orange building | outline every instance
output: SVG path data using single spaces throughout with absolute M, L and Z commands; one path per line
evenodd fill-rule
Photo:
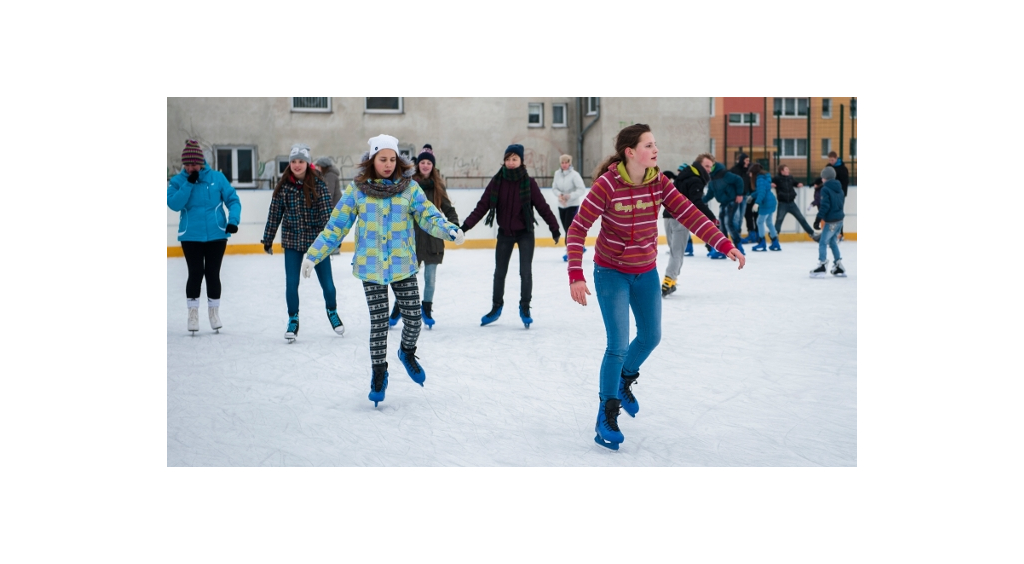
M 736 156 L 741 152 L 746 153 L 755 162 L 759 162 L 774 174 L 781 164 L 788 165 L 793 176 L 800 179 L 814 178 L 828 162 L 827 155 L 832 151 L 838 153 L 850 172 L 851 184 L 856 184 L 856 97 L 804 97 L 800 98 L 768 97 L 723 97 L 712 99 L 710 123 L 711 150 L 719 161 L 729 167 L 735 164 Z

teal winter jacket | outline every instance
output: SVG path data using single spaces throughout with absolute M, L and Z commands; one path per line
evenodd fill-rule
M 238 225 L 240 220 L 241 204 L 234 188 L 222 173 L 205 165 L 200 171 L 198 181 L 194 184 L 187 181 L 188 174 L 184 169 L 170 179 L 167 191 L 167 204 L 170 209 L 179 213 L 178 241 L 188 241 L 205 242 L 230 238 L 230 234 L 224 230 L 228 224 Z M 228 215 L 225 219 L 225 205 Z
M 777 199 L 775 195 L 772 191 L 770 174 L 762 173 L 756 179 L 755 186 L 755 190 L 752 195 L 753 199 L 753 203 L 758 205 L 758 215 L 764 215 L 774 213 L 777 208 Z

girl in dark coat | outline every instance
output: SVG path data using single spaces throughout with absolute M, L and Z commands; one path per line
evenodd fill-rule
M 556 246 L 561 236 L 557 220 L 545 200 L 535 180 L 531 178 L 522 164 L 524 149 L 522 145 L 514 144 L 506 148 L 503 167 L 490 181 L 476 207 L 468 217 L 461 228 L 465 232 L 473 228 L 486 213 L 485 224 L 491 226 L 496 218 L 499 226 L 495 258 L 496 262 L 491 311 L 482 318 L 481 325 L 486 325 L 499 319 L 503 306 L 504 284 L 513 247 L 518 245 L 521 283 L 520 317 L 527 329 L 531 323 L 530 304 L 532 293 L 532 260 L 535 243 L 534 225 L 536 221 L 532 210 L 537 209 L 549 227 Z

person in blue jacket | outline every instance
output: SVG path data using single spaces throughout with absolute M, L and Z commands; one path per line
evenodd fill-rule
M 778 234 L 773 221 L 773 216 L 778 206 L 777 199 L 772 190 L 772 184 L 770 175 L 762 169 L 761 164 L 755 163 L 748 171 L 754 191 L 748 198 L 754 204 L 758 205 L 758 214 L 756 219 L 757 231 L 759 239 L 752 249 L 754 251 L 766 251 L 766 234 L 770 235 L 772 242 L 770 249 L 774 251 L 781 251 L 778 238 Z
M 181 157 L 183 169 L 169 180 L 167 192 L 167 204 L 171 210 L 180 212 L 177 239 L 181 244 L 188 268 L 188 278 L 186 284 L 186 293 L 188 312 L 188 329 L 194 335 L 199 328 L 198 311 L 202 282 L 205 276 L 209 317 L 212 330 L 218 330 L 223 326 L 219 317 L 219 304 L 221 293 L 220 268 L 230 234 L 237 232 L 240 219 L 241 205 L 235 190 L 225 176 L 207 165 L 198 141 L 188 139 Z
M 720 225 L 725 228 L 723 232 L 732 240 L 736 248 L 745 256 L 745 252 L 742 246 L 740 233 L 746 205 L 744 194 L 745 189 L 743 179 L 720 164 L 716 162 L 712 168 L 708 194 L 702 200 L 706 202 L 710 200 L 712 193 L 720 205 Z M 719 258 L 713 255 L 709 255 L 713 258 Z
M 834 266 L 831 272 L 836 277 L 846 277 L 845 270 L 841 262 L 841 257 L 837 239 L 843 226 L 845 197 L 841 184 L 836 178 L 835 168 L 827 166 L 821 171 L 821 178 L 824 182 L 821 189 L 821 200 L 815 222 L 823 221 L 824 223 L 819 242 L 819 259 L 817 268 L 811 271 L 811 278 L 824 278 L 827 266 L 827 251 L 826 247 L 831 248 L 834 259 Z

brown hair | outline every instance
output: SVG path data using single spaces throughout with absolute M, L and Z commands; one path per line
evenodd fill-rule
M 307 163 L 307 168 L 301 187 L 304 194 L 306 207 L 312 207 L 316 192 L 316 181 L 320 178 L 321 174 L 320 170 Z M 276 197 L 282 188 L 285 182 L 294 183 L 295 179 L 289 167 L 280 178 L 271 197 Z
M 434 182 L 434 197 L 432 203 L 440 210 L 442 203 L 445 199 L 450 200 L 447 194 L 445 183 L 438 170 L 435 164 L 428 178 Z M 415 173 L 412 178 L 419 183 L 427 178 L 422 175 L 417 164 Z
M 754 179 L 760 174 L 763 169 L 759 163 L 753 163 L 748 170 L 748 174 Z
M 701 154 L 697 156 L 696 161 L 698 163 L 702 163 L 703 159 L 708 158 L 706 159 L 710 159 L 713 164 L 716 162 L 715 156 L 709 153 L 701 153 Z
M 778 168 L 777 170 L 777 174 L 782 175 L 782 171 L 789 168 L 787 164 L 781 164 Z
M 372 163 L 376 155 L 377 154 L 362 161 L 358 166 L 359 174 L 353 179 L 357 183 L 362 183 L 370 180 L 381 179 Z M 396 153 L 396 167 L 391 176 L 388 180 L 396 181 L 396 179 L 400 179 L 407 172 L 413 169 L 416 166 L 410 161 L 404 160 L 400 155 Z
M 828 157 L 834 158 L 838 158 L 838 156 L 836 152 L 835 151 L 831 151 L 828 153 Z
M 617 163 L 626 161 L 625 148 L 636 148 L 639 144 L 641 135 L 651 131 L 650 127 L 646 124 L 634 124 L 624 128 L 616 135 L 615 142 L 615 153 L 604 160 L 594 171 L 592 177 L 596 179 L 605 173 L 610 165 Z

